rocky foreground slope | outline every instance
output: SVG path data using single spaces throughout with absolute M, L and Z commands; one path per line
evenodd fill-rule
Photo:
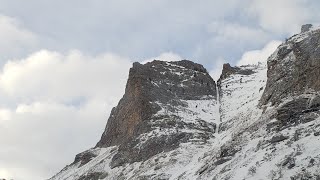
M 267 64 L 262 64 L 234 67 L 225 63 L 220 79 L 215 83 L 203 66 L 186 60 L 175 62 L 154 61 L 143 65 L 135 62 L 130 70 L 125 94 L 117 106 L 112 111 L 105 130 L 100 140 L 95 147 L 77 155 L 74 162 L 67 166 L 54 176 L 50 180 L 78 179 L 80 180 L 117 179 L 222 179 L 320 179 L 320 44 L 320 29 L 313 29 L 308 26 L 304 26 L 301 33 L 290 38 L 282 44 L 278 48 L 269 58 Z

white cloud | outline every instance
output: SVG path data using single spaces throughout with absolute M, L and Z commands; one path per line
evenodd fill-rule
M 219 79 L 222 72 L 223 64 L 227 62 L 226 60 L 222 58 L 218 58 L 215 62 L 214 68 L 209 72 L 210 76 L 216 81 Z
M 267 58 L 272 54 L 281 43 L 281 41 L 275 41 L 275 40 L 270 42 L 266 45 L 260 50 L 256 50 L 248 51 L 244 53 L 239 61 L 237 62 L 237 66 L 244 65 L 253 64 L 257 64 L 260 62 L 266 62 Z
M 10 175 L 8 171 L 4 169 L 0 169 L 0 178 L 4 177 L 8 179 L 11 178 L 9 179 L 13 178 L 11 174 Z
M 26 29 L 21 26 L 19 21 L 18 20 L 11 17 L 5 16 L 0 14 L 0 40 L 1 38 L 0 45 L 0 53 L 2 56 L 11 55 L 15 54 L 16 55 L 20 53 L 21 51 L 25 51 L 25 49 L 29 49 L 34 46 L 36 45 L 38 39 L 36 35 L 30 31 Z
M 75 154 L 94 146 L 104 129 L 109 113 L 124 93 L 126 81 L 132 62 L 128 59 L 109 53 L 96 56 L 89 56 L 78 51 L 74 51 L 64 54 L 43 50 L 32 54 L 24 59 L 7 61 L 0 74 L 0 95 L 7 98 L 1 102 L 0 117 L 0 140 L 1 144 L 0 153 L 0 175 L 11 177 L 15 179 L 43 179 L 47 178 L 55 173 L 67 164 L 73 161 Z
M 2 121 L 6 121 L 11 119 L 11 111 L 8 109 L 3 108 L 1 109 L 0 110 L 0 124 L 1 122 Z
M 248 10 L 249 15 L 253 17 L 257 16 L 260 26 L 265 29 L 268 30 L 279 33 L 290 33 L 290 34 L 299 32 L 301 25 L 307 23 L 311 20 L 313 11 L 310 11 L 307 6 L 309 1 L 303 0 L 260 0 L 258 1 L 254 1 L 249 5 Z
M 237 42 L 238 41 L 249 41 L 254 39 L 255 40 L 264 41 L 269 38 L 269 34 L 261 29 L 257 28 L 254 28 L 243 25 L 236 23 L 234 23 L 222 21 L 220 22 L 216 21 L 211 23 L 208 26 L 208 32 L 213 33 L 218 37 L 215 38 L 220 39 L 224 41 L 228 41 L 232 40 Z
M 272 54 L 281 43 L 281 41 L 276 41 L 274 40 L 265 45 L 261 50 L 256 50 L 248 51 L 243 54 L 241 58 L 237 63 L 236 65 L 238 66 L 252 64 L 257 64 L 260 62 L 266 62 L 267 58 Z M 222 58 L 219 58 L 215 60 L 215 63 L 214 67 L 209 73 L 214 80 L 216 81 L 219 79 L 222 72 L 223 64 L 229 62 Z
M 4 126 L 0 125 L 1 134 L 0 139 L 1 143 L 0 156 L 0 170 L 5 171 L 16 179 L 43 179 L 47 178 L 55 173 L 63 167 L 73 161 L 74 155 L 93 146 L 100 136 L 104 128 L 108 114 L 114 104 L 108 104 L 102 100 L 91 100 L 82 107 L 77 108 L 63 104 L 44 102 L 35 102 L 31 104 L 19 104 L 17 108 L 11 112 L 11 120 L 4 123 Z
M 88 98 L 106 96 L 109 94 L 120 96 L 123 92 L 123 87 L 117 85 L 125 83 L 127 76 L 127 69 L 131 66 L 131 62 L 129 60 L 110 53 L 99 55 L 94 57 L 85 55 L 78 51 L 72 51 L 66 54 L 61 54 L 57 52 L 44 50 L 37 52 L 24 59 L 18 60 L 12 60 L 6 63 L 0 75 L 0 89 L 8 96 L 12 98 L 17 98 L 26 102 L 33 102 L 34 100 L 49 101 L 70 102 Z M 110 87 L 113 83 L 116 86 Z
M 163 52 L 165 53 L 161 53 L 159 56 L 155 57 L 149 58 L 148 59 L 141 62 L 143 64 L 147 63 L 148 62 L 152 62 L 154 60 L 170 61 L 177 61 L 182 60 L 181 56 L 172 52 Z

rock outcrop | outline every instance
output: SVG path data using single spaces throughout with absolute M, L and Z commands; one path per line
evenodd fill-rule
M 308 31 L 312 28 L 313 25 L 311 24 L 305 24 L 303 25 L 302 25 L 301 29 L 301 33 L 304 33 Z
M 287 97 L 300 95 L 304 93 L 314 92 L 320 90 L 320 29 L 316 29 L 314 30 L 306 31 L 300 34 L 295 35 L 279 46 L 277 50 L 268 58 L 268 72 L 267 76 L 268 78 L 266 88 L 261 99 L 261 105 L 265 105 L 269 103 L 273 105 L 281 103 L 282 100 Z
M 222 72 L 218 81 L 220 81 L 227 78 L 231 75 L 234 74 L 249 75 L 254 73 L 255 72 L 251 69 L 247 69 L 238 67 L 232 67 L 229 63 L 225 63 L 224 65 L 223 63 L 223 67 Z
M 144 160 L 160 152 L 174 149 L 182 142 L 184 142 L 193 137 L 193 133 L 178 132 L 165 136 L 151 138 L 144 142 L 143 149 L 134 148 L 137 144 L 141 143 L 137 138 L 142 134 L 150 132 L 158 126 L 162 131 L 172 128 L 182 128 L 187 125 L 179 121 L 179 115 L 174 115 L 170 116 L 167 114 L 163 117 L 157 117 L 156 113 L 162 109 L 161 104 L 168 105 L 174 110 L 174 106 L 185 106 L 181 100 L 193 100 L 216 99 L 216 85 L 205 68 L 201 65 L 185 60 L 173 62 L 154 61 L 143 65 L 138 63 L 134 63 L 130 71 L 125 93 L 123 97 L 120 101 L 117 107 L 113 109 L 107 124 L 106 129 L 96 147 L 106 147 L 119 145 L 119 152 L 114 158 L 112 165 L 114 167 L 121 165 L 126 162 L 132 162 Z M 170 122 L 164 120 L 164 118 L 169 118 Z M 203 124 L 202 127 L 207 127 L 207 124 Z M 158 121 L 157 118 L 163 118 Z

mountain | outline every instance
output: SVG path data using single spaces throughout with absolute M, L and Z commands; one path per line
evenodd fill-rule
M 303 25 L 300 34 L 295 35 L 283 42 L 265 63 L 237 67 L 233 67 L 229 64 L 224 64 L 220 79 L 216 82 L 211 78 L 207 71 L 202 65 L 186 60 L 173 62 L 155 61 L 144 64 L 134 63 L 130 71 L 125 93 L 117 106 L 112 111 L 100 140 L 95 147 L 76 155 L 74 162 L 64 168 L 49 180 L 79 179 L 77 180 L 120 179 L 178 179 L 182 180 L 205 179 L 215 180 L 222 179 L 290 179 L 294 180 L 303 179 L 320 179 L 320 77 L 320 29 L 313 28 L 309 25 Z

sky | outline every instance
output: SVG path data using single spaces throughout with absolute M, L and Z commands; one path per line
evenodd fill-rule
M 124 92 L 129 69 L 135 61 L 143 62 L 159 59 L 169 61 L 187 59 L 203 64 L 215 80 L 220 76 L 222 64 L 227 62 L 233 65 L 253 64 L 265 60 L 285 38 L 300 32 L 301 25 L 308 23 L 319 24 L 320 15 L 319 10 L 320 2 L 316 0 L 206 0 L 199 1 L 185 0 L 38 0 L 19 1 L 15 0 L 0 0 L 0 153 L 0 178 L 13 178 L 17 180 L 37 180 L 49 178 L 73 161 L 76 154 L 94 146 L 99 139 L 104 129 L 110 112 L 122 96 Z

